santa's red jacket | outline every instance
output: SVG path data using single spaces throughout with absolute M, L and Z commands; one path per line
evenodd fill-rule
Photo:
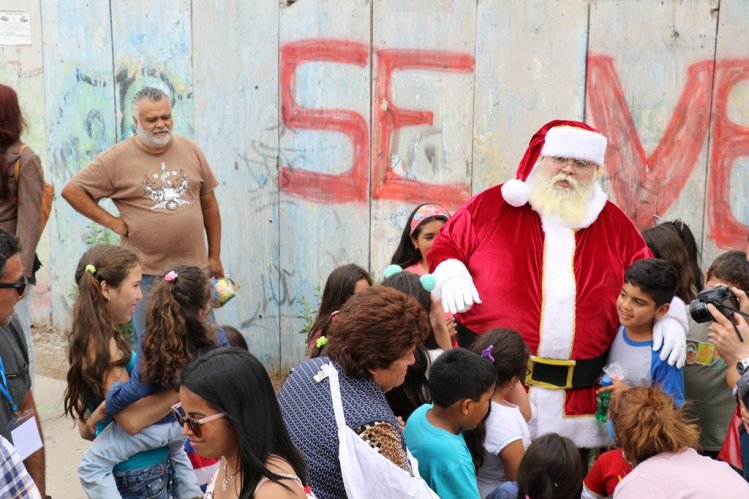
M 479 334 L 496 327 L 512 328 L 522 335 L 533 355 L 553 359 L 588 359 L 598 357 L 608 350 L 615 336 L 618 323 L 615 302 L 622 286 L 625 269 L 635 260 L 652 256 L 637 228 L 621 210 L 609 201 L 598 187 L 590 204 L 588 219 L 577 227 L 571 227 L 556 219 L 542 217 L 528 205 L 513 207 L 504 201 L 500 185 L 478 194 L 461 207 L 442 229 L 428 255 L 431 271 L 447 259 L 456 259 L 465 263 L 483 302 L 456 316 L 464 325 Z M 606 430 L 592 417 L 596 409 L 595 388 L 567 389 L 547 389 L 534 386 L 530 390 L 533 418 L 530 423 L 532 434 L 537 435 L 553 431 L 569 437 L 580 447 L 602 446 L 607 443 Z

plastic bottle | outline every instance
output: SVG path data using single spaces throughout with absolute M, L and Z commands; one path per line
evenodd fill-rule
M 611 397 L 611 392 L 604 392 L 597 394 L 597 403 L 596 418 L 598 422 L 603 423 L 607 422 L 607 413 Z M 601 378 L 600 383 L 601 388 L 613 385 L 613 380 L 608 374 L 604 374 Z

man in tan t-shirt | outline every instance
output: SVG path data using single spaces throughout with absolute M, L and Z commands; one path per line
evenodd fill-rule
M 207 268 L 212 277 L 221 277 L 224 273 L 220 257 L 221 221 L 214 190 L 218 183 L 199 147 L 189 140 L 172 134 L 173 122 L 169 98 L 162 90 L 146 87 L 135 94 L 132 103 L 133 118 L 138 134 L 106 150 L 72 178 L 62 191 L 62 196 L 81 214 L 119 234 L 122 246 L 135 250 L 141 258 L 143 274 L 142 286 L 144 298 L 138 304 L 133 320 L 138 342 L 143 334 L 146 306 L 154 278 L 162 275 L 177 263 Z M 116 217 L 99 206 L 97 201 L 106 197 L 112 199 L 120 215 Z

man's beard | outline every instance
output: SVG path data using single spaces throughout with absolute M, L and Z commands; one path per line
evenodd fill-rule
M 139 123 L 136 126 L 137 135 L 146 145 L 154 147 L 158 147 L 167 145 L 170 141 L 172 137 L 171 130 L 165 128 L 163 129 L 155 129 L 153 134 L 146 131 Z M 155 134 L 155 132 L 160 132 L 166 130 L 168 134 L 158 137 Z
M 588 206 L 594 192 L 596 180 L 595 176 L 584 185 L 574 178 L 561 172 L 551 177 L 538 170 L 530 187 L 529 200 L 531 205 L 539 214 L 558 217 L 572 226 L 576 226 L 582 223 L 588 216 Z M 563 180 L 569 183 L 568 189 L 555 189 L 554 184 Z

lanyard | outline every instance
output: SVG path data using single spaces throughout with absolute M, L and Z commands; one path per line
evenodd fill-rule
M 18 408 L 13 399 L 9 391 L 4 367 L 1 356 L 0 359 L 0 377 L 2 381 L 0 385 L 0 393 L 6 398 L 10 405 L 11 409 L 14 413 L 18 413 Z

